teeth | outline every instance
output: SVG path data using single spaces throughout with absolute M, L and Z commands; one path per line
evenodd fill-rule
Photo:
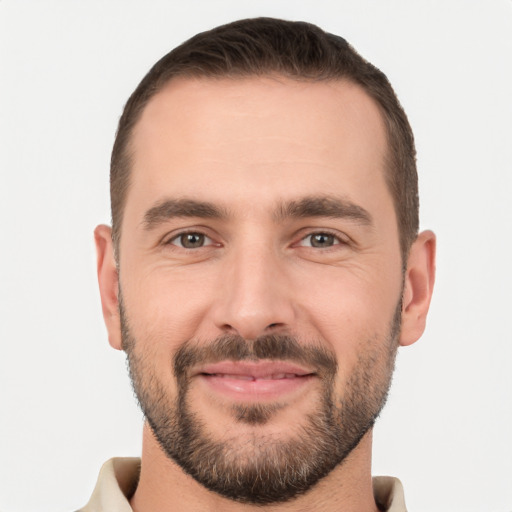
M 284 373 L 274 374 L 267 376 L 257 378 L 253 376 L 249 375 L 231 374 L 222 374 L 211 374 L 212 376 L 231 379 L 242 380 L 246 381 L 263 380 L 273 380 L 292 379 L 297 377 L 297 375 L 293 373 Z
M 283 379 L 285 378 L 285 374 L 283 373 L 279 374 L 275 374 L 263 377 L 257 380 L 278 380 Z
M 245 375 L 237 375 L 223 374 L 219 374 L 216 376 L 221 376 L 225 378 L 235 379 L 240 380 L 251 381 L 256 380 L 253 376 Z

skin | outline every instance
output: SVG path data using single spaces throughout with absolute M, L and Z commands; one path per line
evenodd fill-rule
M 118 297 L 119 284 L 130 329 L 171 398 L 177 393 L 170 366 L 173 354 L 190 338 L 204 343 L 226 333 L 237 333 L 249 341 L 269 332 L 291 334 L 304 341 L 316 340 L 334 353 L 338 362 L 335 387 L 341 397 L 360 353 L 377 352 L 387 333 L 403 289 L 401 345 L 413 344 L 423 332 L 434 280 L 435 237 L 429 230 L 420 234 L 411 249 L 403 276 L 395 209 L 384 179 L 384 163 L 387 147 L 384 123 L 376 105 L 359 86 L 344 82 L 305 83 L 276 76 L 231 80 L 173 80 L 149 102 L 133 134 L 133 171 L 122 224 L 118 273 L 108 226 L 98 226 L 95 232 L 98 255 L 98 272 L 104 317 L 112 347 L 122 349 Z M 153 510 L 250 510 L 257 507 L 232 502 L 202 487 L 165 456 L 146 424 L 144 431 L 141 480 L 130 505 L 138 512 Z M 314 408 L 320 388 L 313 378 L 311 382 L 286 396 L 286 405 L 265 425 L 237 424 L 227 407 L 233 399 L 194 382 L 190 389 L 195 411 L 208 426 L 212 436 L 222 440 L 234 432 L 241 443 L 255 433 L 285 440 L 291 435 L 291 425 L 299 425 Z M 306 494 L 289 503 L 267 506 L 266 510 L 318 510 L 375 511 L 371 481 L 371 435 L 369 431 L 345 461 Z M 313 216 L 276 218 L 281 205 L 311 197 L 326 197 L 364 209 L 369 221 L 348 217 Z M 144 221 L 148 211 L 165 200 L 185 198 L 210 203 L 225 212 L 223 218 L 173 217 L 153 223 L 150 227 Z M 178 246 L 183 230 L 206 234 L 206 245 L 192 250 Z M 311 234 L 324 233 L 334 236 L 331 247 L 312 247 Z

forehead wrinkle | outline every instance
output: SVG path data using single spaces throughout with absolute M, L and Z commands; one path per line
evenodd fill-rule
M 286 219 L 291 218 L 323 217 L 330 218 L 344 218 L 356 221 L 364 225 L 372 226 L 372 217 L 368 211 L 362 207 L 353 203 L 347 199 L 331 196 L 309 196 L 300 199 L 287 202 L 281 202 L 274 212 L 274 218 L 275 222 L 281 222 Z

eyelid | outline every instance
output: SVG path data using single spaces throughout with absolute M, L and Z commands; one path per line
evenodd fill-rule
M 335 230 L 327 229 L 310 228 L 305 234 L 301 233 L 300 238 L 294 245 L 304 247 L 310 247 L 316 249 L 310 245 L 304 245 L 303 243 L 310 237 L 316 235 L 322 234 L 331 236 L 335 238 L 336 242 L 332 246 L 324 248 L 324 250 L 332 248 L 341 245 L 347 245 L 351 242 L 350 238 L 346 235 Z
M 163 246 L 170 245 L 176 247 L 180 249 L 189 250 L 196 250 L 198 249 L 190 249 L 177 244 L 173 242 L 180 238 L 181 236 L 189 234 L 196 234 L 204 236 L 205 240 L 205 244 L 199 248 L 208 247 L 214 245 L 221 245 L 214 241 L 212 237 L 207 234 L 205 229 L 199 228 L 186 228 L 181 230 L 166 234 L 162 239 L 161 243 Z

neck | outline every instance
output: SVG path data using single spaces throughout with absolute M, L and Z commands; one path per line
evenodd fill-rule
M 261 511 L 262 505 L 242 504 L 225 498 L 204 488 L 164 454 L 147 423 L 144 428 L 141 471 L 138 487 L 130 502 L 134 512 L 168 511 L 177 512 L 209 511 L 242 512 Z M 359 444 L 342 463 L 305 494 L 289 502 L 265 506 L 265 512 L 297 512 L 301 511 L 332 512 L 342 510 L 346 512 L 374 512 L 378 510 L 374 500 L 371 476 L 371 430 L 363 438 Z

